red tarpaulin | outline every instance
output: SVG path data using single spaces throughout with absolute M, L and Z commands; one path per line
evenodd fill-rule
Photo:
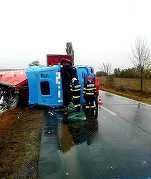
M 13 70 L 9 71 L 0 71 L 0 84 L 1 84 L 14 87 L 17 89 L 19 89 L 26 85 L 27 84 L 27 80 L 26 75 L 24 70 Z

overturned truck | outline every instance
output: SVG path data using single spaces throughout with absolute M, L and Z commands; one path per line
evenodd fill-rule
M 66 43 L 66 54 L 62 55 L 58 54 L 54 55 L 51 54 L 47 55 L 47 66 L 44 67 L 36 66 L 29 67 L 25 70 L 6 70 L 0 71 L 0 109 L 4 108 L 8 109 L 12 106 L 15 107 L 19 103 L 23 104 L 36 105 L 42 105 L 52 107 L 64 107 L 64 101 L 66 100 L 66 96 L 64 96 L 64 92 L 69 85 L 66 85 L 68 73 L 68 69 L 64 75 L 63 69 L 66 65 L 70 64 L 70 66 L 74 74 L 72 75 L 78 79 L 81 87 L 80 92 L 80 103 L 81 105 L 85 104 L 85 100 L 83 95 L 83 91 L 85 79 L 86 76 L 91 75 L 95 77 L 94 72 L 92 67 L 84 66 L 74 66 L 74 52 L 71 43 Z M 99 86 L 99 82 L 95 79 L 97 91 L 98 94 Z M 71 94 L 67 94 L 67 96 Z
M 61 71 L 62 66 L 60 65 L 52 65 L 54 66 L 44 67 L 31 67 L 27 69 L 26 73 L 28 81 L 29 95 L 29 105 L 43 105 L 51 107 L 63 107 L 63 92 L 62 83 L 63 83 Z M 80 102 L 82 106 L 85 102 L 85 100 L 83 95 L 84 81 L 86 76 L 90 75 L 94 75 L 93 70 L 91 67 L 81 66 L 75 66 L 74 69 L 77 77 L 80 83 L 81 88 L 80 91 Z
M 0 73 L 0 110 L 2 111 L 7 109 L 14 108 L 16 107 L 18 103 L 26 103 L 27 105 L 28 97 L 28 89 L 26 75 L 24 70 L 1 70 Z

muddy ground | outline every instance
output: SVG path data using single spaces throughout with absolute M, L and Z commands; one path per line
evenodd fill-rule
M 38 162 L 40 146 L 40 141 L 41 131 L 43 123 L 42 118 L 43 114 L 43 110 L 41 109 L 30 109 L 26 107 L 27 108 L 17 108 L 10 111 L 6 112 L 0 116 L 0 179 L 3 178 L 14 178 L 38 178 Z

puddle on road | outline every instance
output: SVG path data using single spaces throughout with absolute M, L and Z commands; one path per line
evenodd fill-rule
M 130 124 L 122 121 L 121 125 L 119 120 L 113 121 L 114 116 L 108 115 L 104 118 L 101 116 L 105 114 L 100 110 L 98 118 L 90 116 L 88 116 L 83 113 L 77 115 L 72 113 L 67 116 L 57 112 L 53 115 L 49 115 L 46 111 L 44 116 L 45 122 L 45 126 L 44 131 L 46 130 L 48 132 L 43 132 L 41 144 L 40 158 L 39 165 L 39 170 L 40 178 L 64 179 L 65 178 L 80 179 L 114 178 L 125 179 L 130 178 L 139 178 L 143 179 L 148 178 L 151 174 L 151 158 L 150 160 L 151 152 L 151 139 L 139 131 L 132 133 L 133 129 L 137 130 Z M 131 137 L 134 133 L 134 135 L 131 139 Z
M 145 179 L 151 177 L 151 149 L 151 138 L 143 133 L 133 125 L 122 120 L 116 120 L 114 116 L 108 115 L 105 111 L 101 110 L 99 112 L 98 119 L 96 114 L 92 115 L 83 113 L 75 113 L 71 112 L 67 115 L 63 115 L 63 113 L 58 111 L 50 111 L 43 109 L 36 109 L 31 112 L 28 108 L 22 112 L 17 112 L 11 115 L 16 117 L 21 122 L 16 124 L 9 136 L 5 146 L 5 151 L 0 148 L 0 176 L 3 177 L 10 176 L 16 171 L 21 168 L 20 175 L 28 176 L 32 176 L 32 172 L 35 176 L 39 173 L 41 178 L 62 179 L 66 178 L 79 179 L 116 178 L 123 179 L 132 178 Z M 39 172 L 37 166 L 38 162 L 39 143 L 38 139 L 39 130 L 42 126 L 42 120 L 44 123 L 40 151 Z

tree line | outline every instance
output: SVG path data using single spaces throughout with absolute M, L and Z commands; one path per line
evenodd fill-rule
M 99 71 L 95 74 L 98 76 L 107 76 L 112 75 L 113 77 L 122 78 L 134 78 L 139 79 L 141 76 L 140 72 L 139 74 L 139 69 L 134 67 L 130 68 L 123 69 L 117 68 L 115 68 L 113 72 L 109 74 L 107 72 L 101 71 Z M 149 69 L 145 69 L 143 74 L 143 78 L 146 79 L 151 79 L 151 70 Z
M 143 79 L 151 79 L 151 52 L 150 48 L 145 40 L 139 39 L 137 39 L 135 43 L 135 45 L 133 49 L 132 47 L 131 58 L 132 59 L 130 59 L 133 65 L 133 67 L 124 69 L 117 68 L 116 67 L 112 73 L 111 66 L 111 64 L 107 63 L 103 63 L 101 67 L 101 70 L 97 72 L 96 76 L 110 76 L 122 78 L 139 78 L 140 80 L 140 90 L 143 91 Z

